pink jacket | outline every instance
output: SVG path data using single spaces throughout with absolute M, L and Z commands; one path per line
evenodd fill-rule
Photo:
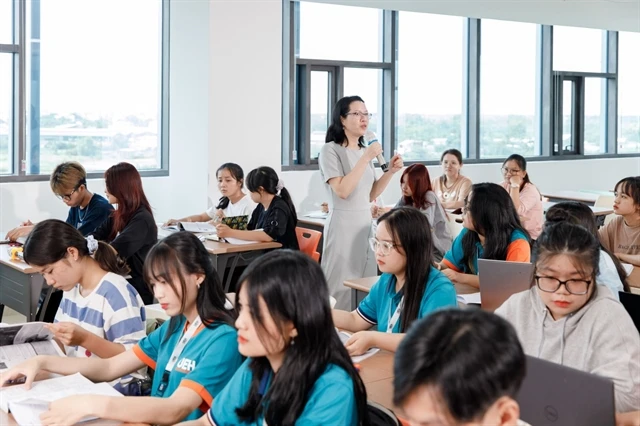
M 517 210 L 517 212 L 521 217 L 523 226 L 529 233 L 532 239 L 537 239 L 541 232 L 544 220 L 544 216 L 542 202 L 540 193 L 534 184 L 528 183 L 524 187 L 519 193 L 520 199 L 520 206 Z M 509 192 L 510 183 L 506 182 L 502 182 L 501 186 Z

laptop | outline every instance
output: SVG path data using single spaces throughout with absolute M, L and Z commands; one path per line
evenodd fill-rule
M 619 292 L 619 299 L 622 304 L 625 308 L 629 314 L 632 320 L 639 332 L 640 332 L 640 295 L 631 293 L 623 292 Z
M 527 372 L 516 399 L 520 407 L 520 419 L 532 425 L 539 426 L 583 426 L 587 425 L 614 426 L 615 420 L 614 383 L 610 380 L 599 376 L 533 357 L 526 356 Z
M 478 259 L 478 267 L 479 283 L 481 298 L 481 308 L 485 310 L 493 312 L 499 307 L 512 295 L 519 292 L 527 290 L 531 287 L 533 276 L 534 265 L 530 263 L 501 261 L 485 259 Z

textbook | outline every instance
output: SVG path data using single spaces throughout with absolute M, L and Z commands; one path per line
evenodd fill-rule
M 30 358 L 37 355 L 44 355 L 65 356 L 60 347 L 53 339 L 53 333 L 44 327 L 48 323 L 40 322 L 28 322 L 30 323 L 14 324 L 12 325 L 0 324 L 0 371 L 5 370 Z
M 33 382 L 31 390 L 26 390 L 23 386 L 17 385 L 0 389 L 0 409 L 6 412 L 11 412 L 16 422 L 21 426 L 40 424 L 40 415 L 48 410 L 49 403 L 65 397 L 79 395 L 98 395 L 120 397 L 124 396 L 107 383 L 94 383 L 80 374 L 80 372 L 72 375 L 59 377 Z M 91 420 L 96 417 L 82 419 L 81 421 Z
M 371 348 L 361 355 L 356 356 L 352 356 L 351 359 L 354 364 L 362 361 L 376 354 L 381 349 L 377 348 Z M 336 329 L 340 339 L 344 346 L 352 334 L 346 331 L 339 331 Z
M 207 222 L 180 222 L 180 227 L 184 230 L 189 232 L 198 233 L 214 233 L 217 231 L 214 225 Z

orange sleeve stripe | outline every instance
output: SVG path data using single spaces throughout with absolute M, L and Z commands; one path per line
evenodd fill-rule
M 520 262 L 530 262 L 531 254 L 530 244 L 527 240 L 523 239 L 517 239 L 509 244 L 507 252 L 506 261 Z
M 151 358 L 141 349 L 139 345 L 135 345 L 133 348 L 133 353 L 145 364 L 149 367 L 155 370 L 156 368 L 156 361 Z
M 183 379 L 180 383 L 180 385 L 192 390 L 202 398 L 203 402 L 200 407 L 201 411 L 206 412 L 211 408 L 213 402 L 213 398 L 203 385 L 191 380 L 187 379 Z
M 444 263 L 448 268 L 453 270 L 457 272 L 461 272 L 458 268 L 449 261 L 448 260 L 443 258 L 442 263 Z

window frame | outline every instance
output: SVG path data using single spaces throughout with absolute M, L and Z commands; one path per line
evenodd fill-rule
M 536 80 L 537 112 L 534 123 L 536 140 L 535 155 L 526 159 L 531 161 L 582 160 L 613 158 L 640 157 L 640 153 L 618 153 L 617 138 L 617 88 L 618 32 L 603 30 L 603 62 L 607 69 L 600 73 L 554 71 L 553 66 L 553 26 L 538 24 L 538 42 L 536 50 L 536 66 L 539 72 Z M 283 60 L 282 171 L 305 170 L 318 170 L 317 161 L 304 159 L 303 164 L 296 164 L 294 152 L 300 144 L 310 145 L 310 139 L 295 139 L 294 123 L 298 122 L 298 114 L 308 114 L 310 110 L 299 111 L 297 99 L 301 96 L 296 75 L 296 64 L 333 67 L 339 71 L 345 67 L 383 68 L 382 108 L 379 112 L 383 127 L 381 138 L 384 152 L 394 152 L 397 145 L 397 82 L 398 11 L 383 10 L 383 26 L 381 34 L 383 53 L 383 63 L 298 59 L 296 49 L 299 42 L 299 0 L 283 1 Z M 558 110 L 562 105 L 554 97 L 554 76 L 560 74 L 577 78 L 583 80 L 589 77 L 605 78 L 606 84 L 602 101 L 605 127 L 604 131 L 606 152 L 593 155 L 584 155 L 583 129 L 577 133 L 577 150 L 570 153 L 554 153 L 554 148 Z M 502 163 L 502 158 L 480 158 L 480 67 L 481 19 L 467 18 L 464 30 L 463 62 L 464 104 L 462 114 L 462 148 L 465 164 Z M 574 108 L 573 114 L 584 113 L 584 96 L 577 100 L 578 109 Z M 406 165 L 417 163 L 435 166 L 439 161 L 405 161 Z M 337 101 L 342 95 L 341 80 L 334 93 Z M 301 151 L 310 152 L 308 146 Z
M 28 78 L 26 74 L 27 36 L 28 19 L 32 19 L 27 16 L 27 1 L 37 5 L 40 1 L 24 0 L 15 0 L 14 19 L 14 41 L 12 45 L 0 44 L 0 53 L 13 53 L 14 57 L 13 112 L 14 134 L 13 145 L 11 150 L 13 167 L 11 174 L 0 175 L 0 183 L 49 181 L 50 173 L 29 174 L 26 169 L 27 161 L 26 154 L 28 145 L 26 126 L 28 121 L 26 112 L 27 96 L 26 82 Z M 160 132 L 159 136 L 160 150 L 160 168 L 152 170 L 140 170 L 140 176 L 145 177 L 168 176 L 170 160 L 169 137 L 169 98 L 170 4 L 170 0 L 162 0 L 162 7 L 160 43 L 161 57 L 160 82 Z M 104 171 L 93 171 L 86 174 L 88 179 L 104 178 Z M 38 154 L 40 146 L 38 141 L 37 150 Z M 39 10 L 36 19 L 39 19 Z

